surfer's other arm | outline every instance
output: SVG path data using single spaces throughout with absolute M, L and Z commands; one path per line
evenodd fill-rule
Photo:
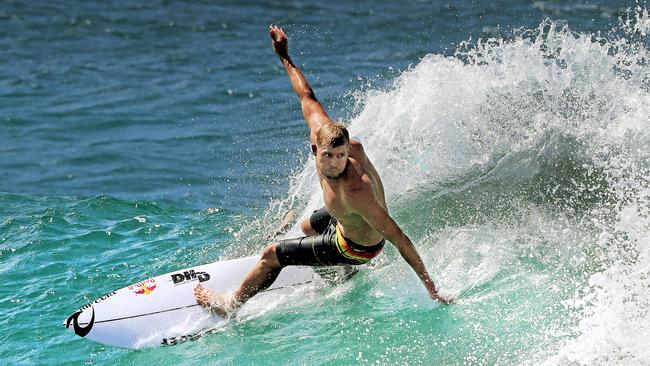
M 357 197 L 357 211 L 372 228 L 380 233 L 397 248 L 400 254 L 411 267 L 421 280 L 428 292 L 431 299 L 435 300 L 444 304 L 448 304 L 452 301 L 439 295 L 434 283 L 430 277 L 422 260 L 417 250 L 411 241 L 392 218 L 373 196 L 369 194 L 367 198 Z
M 291 82 L 293 88 L 300 101 L 303 115 L 310 130 L 310 138 L 312 145 L 315 145 L 316 133 L 320 127 L 324 124 L 332 122 L 320 103 L 316 98 L 312 89 L 301 71 L 295 66 L 288 53 L 288 40 L 283 30 L 276 26 L 270 26 L 270 34 L 274 51 L 278 56 L 283 64 Z

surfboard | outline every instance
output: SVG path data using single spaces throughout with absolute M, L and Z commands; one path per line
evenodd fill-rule
M 199 283 L 218 292 L 227 292 L 237 287 L 259 258 L 259 255 L 243 258 L 216 262 L 189 268 L 146 279 L 104 295 L 80 308 L 66 319 L 63 325 L 77 335 L 103 344 L 132 349 L 173 345 L 192 339 L 196 339 L 201 333 L 214 327 L 225 320 L 219 316 L 204 309 L 194 301 L 193 289 Z M 297 287 L 313 282 L 316 274 L 311 267 L 291 266 L 284 268 L 272 286 L 253 298 L 263 301 L 264 297 L 284 292 L 294 291 Z

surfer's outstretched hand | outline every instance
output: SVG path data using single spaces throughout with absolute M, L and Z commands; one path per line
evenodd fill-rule
M 270 29 L 269 31 L 272 41 L 273 49 L 276 54 L 281 57 L 285 57 L 288 56 L 288 40 L 286 35 L 282 29 L 274 25 L 270 25 Z
M 426 273 L 424 274 L 425 278 L 423 281 L 423 283 L 428 292 L 431 299 L 439 302 L 446 305 L 450 304 L 453 300 L 451 298 L 447 298 L 440 295 L 434 283 L 429 276 Z
M 430 297 L 434 300 L 446 305 L 451 304 L 453 301 L 453 299 L 448 298 L 440 296 L 437 292 L 435 293 L 430 293 Z

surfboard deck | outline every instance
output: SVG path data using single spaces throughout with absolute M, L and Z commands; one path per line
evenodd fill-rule
M 171 345 L 190 339 L 224 321 L 220 316 L 213 314 L 199 306 L 194 299 L 193 289 L 199 283 L 218 292 L 226 292 L 235 289 L 258 260 L 260 256 L 253 256 L 202 265 L 172 272 L 140 281 L 102 296 L 83 306 L 64 321 L 64 326 L 79 336 L 104 344 L 131 349 Z M 256 298 L 270 295 L 275 293 L 293 291 L 296 287 L 314 281 L 316 274 L 311 267 L 291 266 L 284 268 L 272 286 L 263 293 L 258 294 Z

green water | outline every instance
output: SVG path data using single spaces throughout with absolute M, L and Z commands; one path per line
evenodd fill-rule
M 8 1 L 0 5 L 0 272 L 0 364 L 15 365 L 196 365 L 395 365 L 637 365 L 650 363 L 649 279 L 650 275 L 650 118 L 648 12 L 642 4 L 613 2 L 454 2 L 269 3 L 150 2 L 145 4 L 75 2 L 27 3 Z M 332 116 L 346 122 L 353 137 L 360 139 L 384 181 L 391 214 L 413 241 L 441 292 L 456 299 L 449 307 L 431 302 L 415 275 L 392 246 L 349 281 L 336 285 L 321 281 L 267 303 L 250 301 L 235 318 L 201 337 L 176 346 L 134 351 L 100 345 L 74 335 L 60 324 L 76 309 L 104 294 L 152 276 L 208 262 L 257 254 L 268 241 L 265 237 L 291 208 L 302 218 L 323 204 L 299 107 L 266 37 L 270 22 L 286 26 L 294 56 Z

